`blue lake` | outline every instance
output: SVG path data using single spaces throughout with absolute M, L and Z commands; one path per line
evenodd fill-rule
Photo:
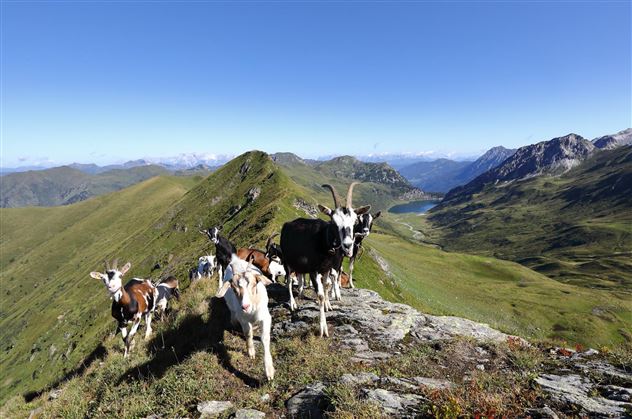
M 426 200 L 422 201 L 414 201 L 409 203 L 392 206 L 388 211 L 392 213 L 400 214 L 405 213 L 424 213 L 426 212 L 441 202 L 437 200 Z

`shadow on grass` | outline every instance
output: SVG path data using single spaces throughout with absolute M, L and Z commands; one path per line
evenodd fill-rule
M 55 388 L 74 377 L 80 375 L 95 361 L 103 358 L 107 352 L 106 348 L 101 344 L 99 344 L 81 363 L 78 367 L 66 373 L 60 378 L 51 384 L 40 390 L 27 392 L 23 394 L 24 399 L 26 402 L 30 402 L 36 398 L 39 397 L 46 392 Z
M 204 321 L 202 316 L 188 316 L 175 327 L 164 332 L 158 332 L 148 344 L 151 359 L 143 364 L 131 368 L 121 376 L 119 384 L 126 380 L 142 380 L 148 377 L 161 378 L 173 366 L 182 362 L 196 352 L 206 350 L 216 354 L 219 364 L 226 370 L 241 380 L 249 387 L 257 387 L 262 384 L 259 380 L 240 371 L 232 365 L 230 356 L 223 342 L 225 330 L 230 330 L 230 312 L 223 299 L 212 297 L 209 306 L 210 313 L 208 321 Z

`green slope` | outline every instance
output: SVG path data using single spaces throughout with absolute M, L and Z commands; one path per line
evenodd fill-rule
M 459 200 L 447 201 L 431 211 L 428 217 L 430 224 L 424 227 L 423 218 L 417 218 L 417 226 L 430 236 L 430 241 L 437 241 L 450 250 L 479 253 L 519 262 L 555 279 L 592 288 L 596 287 L 628 293 L 632 290 L 632 147 L 623 147 L 618 149 L 598 152 L 591 158 L 564 175 L 557 177 L 541 176 L 496 187 L 490 185 L 465 202 Z

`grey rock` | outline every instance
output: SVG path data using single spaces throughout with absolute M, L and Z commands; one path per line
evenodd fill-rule
M 576 374 L 562 375 L 545 374 L 535 380 L 543 389 L 551 394 L 552 398 L 561 402 L 580 407 L 591 415 L 597 415 L 613 417 L 620 417 L 624 415 L 627 407 L 631 409 L 632 405 L 598 396 L 591 396 L 593 393 L 594 385 L 586 378 Z
M 410 380 L 399 378 L 386 376 L 380 378 L 379 383 L 379 387 L 397 387 L 401 389 L 410 390 L 415 390 L 420 386 L 413 384 Z
M 197 409 L 200 414 L 202 418 L 208 418 L 217 416 L 229 409 L 233 407 L 233 403 L 229 401 L 204 401 L 197 404 Z
M 544 408 L 535 408 L 527 410 L 527 414 L 531 417 L 536 418 L 559 419 L 559 417 L 550 407 L 546 406 L 542 407 Z
M 60 397 L 62 393 L 62 390 L 60 389 L 54 389 L 50 391 L 48 396 L 49 400 L 54 400 Z
M 627 387 L 632 387 L 632 373 L 625 371 L 610 364 L 604 361 L 590 361 L 576 366 L 586 374 L 603 376 L 606 381 L 612 384 L 621 385 Z
M 304 418 L 317 419 L 323 417 L 323 412 L 327 409 L 329 402 L 325 393 L 325 385 L 320 382 L 316 382 L 305 387 L 285 402 L 289 418 Z
M 254 409 L 238 409 L 233 416 L 234 419 L 260 419 L 265 418 L 265 413 Z
M 383 410 L 386 415 L 397 416 L 414 416 L 418 411 L 418 406 L 426 400 L 421 396 L 413 394 L 402 394 L 378 388 L 379 389 L 363 389 L 362 394 L 367 400 L 378 404 Z
M 600 386 L 600 393 L 606 398 L 612 400 L 624 402 L 632 402 L 632 388 L 626 388 L 613 385 Z
M 454 384 L 448 380 L 428 378 L 424 377 L 415 377 L 410 379 L 416 383 L 416 384 L 433 389 L 446 389 L 453 388 Z
M 352 374 L 344 374 L 340 379 L 340 383 L 348 385 L 364 385 L 373 383 L 381 379 L 376 374 L 370 373 L 366 373 L 362 373 Z

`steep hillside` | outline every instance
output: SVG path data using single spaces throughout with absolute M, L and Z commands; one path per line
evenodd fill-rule
M 595 146 L 589 141 L 575 134 L 570 134 L 566 136 L 556 138 L 520 148 L 510 157 L 504 160 L 502 164 L 482 174 L 467 184 L 453 189 L 445 197 L 445 202 L 467 200 L 471 195 L 480 191 L 488 185 L 496 185 L 501 188 L 505 183 L 541 175 L 558 175 L 564 173 L 579 164 L 591 155 L 595 150 Z
M 628 293 L 632 284 L 632 185 L 632 147 L 623 147 L 611 150 L 597 152 L 579 166 L 558 177 L 536 177 L 503 185 L 484 184 L 474 195 L 452 194 L 430 212 L 429 221 L 437 230 L 430 234 L 449 249 L 487 254 L 520 262 L 553 278 L 586 286 L 615 289 Z
M 456 187 L 467 183 L 481 174 L 498 166 L 517 151 L 499 146 L 491 149 L 474 161 L 455 161 L 447 159 L 439 159 L 431 161 L 424 161 L 405 166 L 399 169 L 400 173 L 409 181 L 414 185 L 428 192 L 447 192 Z
M 84 200 L 88 198 L 119 190 L 155 176 L 170 174 L 167 170 L 158 166 L 147 165 L 124 169 L 115 169 L 92 175 L 75 168 L 66 166 L 43 170 L 9 174 L 0 178 L 1 195 L 0 200 L 0 206 L 4 208 L 31 206 L 50 206 L 65 205 Z

